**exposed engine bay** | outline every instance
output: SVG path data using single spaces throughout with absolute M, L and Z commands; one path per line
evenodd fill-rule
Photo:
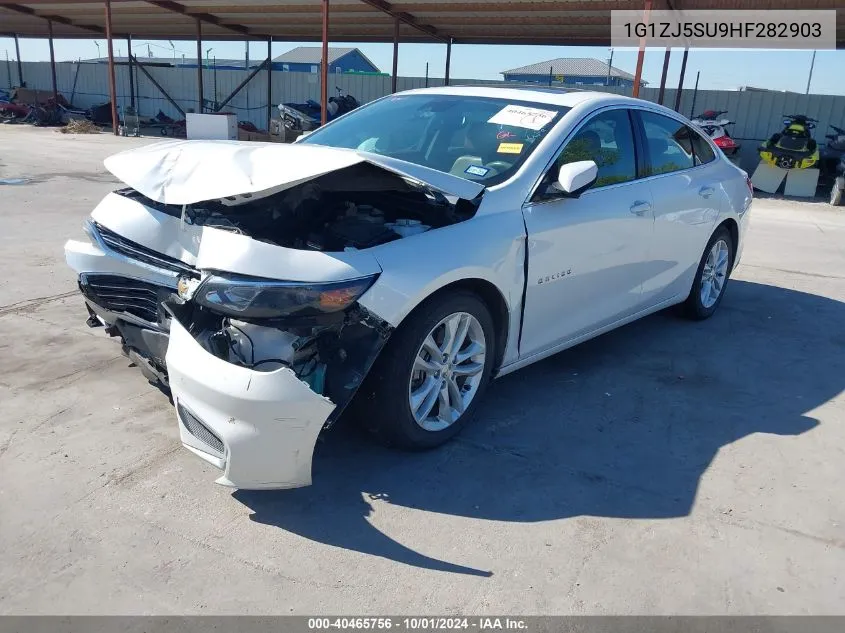
M 155 202 L 132 189 L 122 189 L 117 193 L 191 224 L 232 231 L 262 241 L 289 248 L 336 252 L 346 249 L 365 249 L 415 234 L 467 220 L 475 214 L 478 202 L 458 199 L 453 203 L 441 193 L 419 182 L 393 174 L 372 165 L 363 163 L 330 173 L 276 193 L 250 194 L 180 206 Z

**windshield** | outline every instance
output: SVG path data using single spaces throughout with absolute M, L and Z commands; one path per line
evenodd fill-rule
M 400 94 L 374 102 L 354 111 L 333 123 L 310 134 L 301 143 L 362 150 L 403 160 L 488 185 L 496 184 L 509 178 L 559 119 L 569 108 L 548 104 L 469 96 L 448 95 Z

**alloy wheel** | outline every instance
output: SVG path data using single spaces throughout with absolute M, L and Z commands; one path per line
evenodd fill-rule
M 425 430 L 435 432 L 449 427 L 458 420 L 478 392 L 483 377 L 486 355 L 486 342 L 483 329 L 477 318 L 466 312 L 458 312 L 445 317 L 426 336 L 416 354 L 410 380 L 408 393 L 410 409 L 417 424 Z
M 724 239 L 720 239 L 714 243 L 709 252 L 701 275 L 700 292 L 701 304 L 706 309 L 711 308 L 718 300 L 724 288 L 727 278 L 730 255 L 730 251 L 728 245 Z

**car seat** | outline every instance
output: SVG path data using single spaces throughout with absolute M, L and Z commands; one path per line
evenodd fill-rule
M 484 165 L 494 158 L 498 141 L 496 137 L 496 128 L 485 122 L 475 122 L 469 124 L 465 130 L 464 145 L 467 153 L 458 157 L 453 164 L 449 174 L 463 176 L 467 168 L 472 165 Z

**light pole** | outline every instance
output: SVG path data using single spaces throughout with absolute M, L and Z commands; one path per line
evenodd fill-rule
M 809 91 L 813 73 L 815 60 L 816 56 L 816 50 L 813 50 L 812 55 L 807 84 L 805 94 L 809 94 Z

